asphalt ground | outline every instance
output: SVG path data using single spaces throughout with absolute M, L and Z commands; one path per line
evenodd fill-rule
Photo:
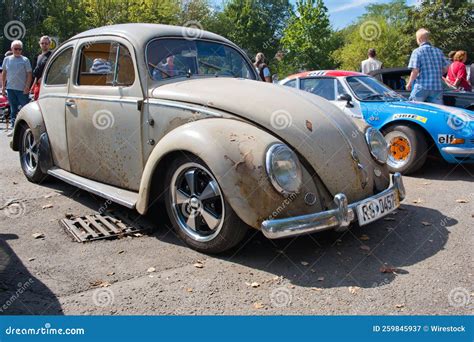
M 243 242 L 231 251 L 219 256 L 204 255 L 187 248 L 169 227 L 166 218 L 144 218 L 144 225 L 157 227 L 141 236 L 83 243 L 75 242 L 58 222 L 67 215 L 83 216 L 101 211 L 115 210 L 133 215 L 131 211 L 55 179 L 38 185 L 28 182 L 21 171 L 18 154 L 9 149 L 9 138 L 0 126 L 0 314 L 112 314 L 189 315 L 200 314 L 263 315 L 267 314 L 344 315 L 365 314 L 400 315 L 465 315 L 474 313 L 473 257 L 474 187 L 474 166 L 452 165 L 439 161 L 431 161 L 417 173 L 404 179 L 407 196 L 400 209 L 380 221 L 341 233 L 331 231 L 289 239 L 270 241 L 257 231 L 250 231 Z

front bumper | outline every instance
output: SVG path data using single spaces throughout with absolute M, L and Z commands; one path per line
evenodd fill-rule
M 444 147 L 441 149 L 444 153 L 456 156 L 464 155 L 462 156 L 470 155 L 474 155 L 474 148 L 472 147 Z
M 392 186 L 378 194 L 360 201 L 348 205 L 347 197 L 342 193 L 335 195 L 334 200 L 336 208 L 327 211 L 300 216 L 280 219 L 267 220 L 262 223 L 262 232 L 268 239 L 273 239 L 289 237 L 312 233 L 332 228 L 344 228 L 348 227 L 350 223 L 356 219 L 356 209 L 358 205 L 369 200 L 374 200 L 394 190 L 400 202 L 405 198 L 405 191 L 401 174 L 396 173 L 392 175 Z

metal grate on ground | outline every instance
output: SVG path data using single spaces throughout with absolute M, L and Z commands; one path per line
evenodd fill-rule
M 61 225 L 65 228 L 67 232 L 73 236 L 76 241 L 81 242 L 85 242 L 103 239 L 121 238 L 127 236 L 139 236 L 140 233 L 151 230 L 150 225 L 146 224 L 140 216 L 132 216 L 117 212 L 106 212 L 108 213 L 88 215 L 80 217 L 65 218 L 60 221 Z

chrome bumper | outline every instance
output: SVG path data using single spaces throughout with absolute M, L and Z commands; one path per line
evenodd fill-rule
M 445 153 L 453 155 L 474 155 L 474 148 L 464 147 L 445 147 L 441 150 Z
M 392 186 L 378 194 L 360 201 L 348 205 L 347 197 L 342 193 L 335 195 L 334 200 L 336 208 L 327 211 L 300 216 L 280 219 L 267 220 L 262 223 L 262 232 L 267 238 L 272 239 L 283 238 L 312 233 L 332 228 L 344 228 L 348 227 L 350 223 L 356 219 L 356 207 L 360 204 L 369 200 L 373 200 L 395 190 L 400 202 L 405 198 L 405 190 L 400 172 L 392 175 Z

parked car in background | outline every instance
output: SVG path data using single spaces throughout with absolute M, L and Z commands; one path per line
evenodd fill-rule
M 400 94 L 408 98 L 411 92 L 406 90 L 406 85 L 408 82 L 411 71 L 411 69 L 404 67 L 398 68 L 391 68 L 376 70 L 369 73 L 372 76 Z M 444 83 L 443 100 L 444 105 L 462 108 L 474 111 L 474 92 L 469 92 L 454 89 L 445 84 Z
M 0 86 L 0 122 L 6 122 L 9 112 L 9 105 L 8 98 L 5 96 L 1 95 L 1 90 L 2 88 Z
M 407 174 L 415 171 L 423 165 L 429 152 L 438 152 L 448 163 L 474 163 L 474 112 L 463 109 L 434 104 L 409 101 L 374 78 L 365 74 L 349 71 L 311 71 L 290 76 L 281 82 L 283 85 L 303 90 L 320 96 L 330 101 L 341 109 L 349 116 L 356 118 L 362 118 L 371 125 L 381 130 L 389 147 L 389 153 L 388 164 L 391 172 L 399 172 Z
M 234 247 L 244 236 L 248 227 L 259 229 L 269 238 L 294 236 L 332 228 L 347 229 L 353 220 L 365 225 L 394 211 L 405 196 L 401 174 L 392 175 L 392 185 L 386 164 L 387 152 L 384 139 L 380 132 L 364 123 L 358 125 L 325 100 L 290 89 L 256 81 L 258 75 L 248 58 L 238 46 L 218 35 L 194 29 L 150 24 L 125 24 L 94 29 L 77 35 L 63 43 L 49 60 L 42 81 L 39 99 L 23 107 L 16 122 L 12 148 L 19 152 L 22 171 L 31 182 L 39 182 L 48 174 L 145 214 L 156 209 L 155 204 L 164 206 L 176 231 L 189 246 L 203 252 L 216 253 Z M 110 67 L 90 69 L 98 58 L 105 60 Z

